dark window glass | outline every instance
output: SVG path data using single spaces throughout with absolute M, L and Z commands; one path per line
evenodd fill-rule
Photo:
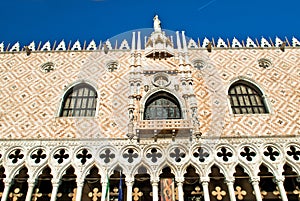
M 261 91 L 258 88 L 251 84 L 243 81 L 240 81 L 235 83 L 230 87 L 229 91 L 230 101 L 233 113 L 236 114 L 249 114 L 264 113 L 268 113 Z
M 64 99 L 62 104 L 62 108 L 60 114 L 61 117 L 74 116 L 95 116 L 96 106 L 97 93 L 96 92 L 90 85 L 84 84 L 80 84 L 73 87 L 65 94 Z
M 182 117 L 180 108 L 178 100 L 172 95 L 166 92 L 161 92 L 153 95 L 148 99 L 145 106 L 144 115 L 144 119 L 147 120 L 151 120 L 170 119 L 181 119 Z

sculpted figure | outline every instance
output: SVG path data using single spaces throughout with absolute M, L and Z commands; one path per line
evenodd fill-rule
M 153 17 L 154 25 L 154 31 L 157 32 L 161 32 L 161 22 L 158 17 L 158 15 L 155 15 L 154 19 Z

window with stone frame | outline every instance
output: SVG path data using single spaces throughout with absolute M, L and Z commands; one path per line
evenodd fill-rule
M 97 93 L 94 88 L 87 84 L 83 83 L 75 86 L 69 89 L 66 93 L 63 99 L 62 105 L 60 113 L 60 117 L 91 117 L 95 116 L 97 99 Z
M 172 94 L 165 92 L 158 92 L 153 95 L 146 101 L 144 113 L 144 120 L 152 120 L 173 119 L 181 119 L 182 117 L 180 106 L 180 105 L 177 99 Z
M 267 113 L 269 112 L 267 107 L 266 106 L 264 97 L 262 93 L 257 87 L 250 83 L 245 81 L 238 81 L 234 83 L 233 83 L 229 89 L 229 95 L 231 107 L 234 114 L 260 114 Z

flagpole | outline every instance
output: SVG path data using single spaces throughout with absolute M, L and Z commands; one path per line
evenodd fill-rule
M 110 194 L 109 196 L 110 192 L 110 182 L 109 177 L 107 172 L 106 177 L 107 181 L 106 186 L 105 196 L 104 200 L 107 201 L 111 200 L 110 199 Z
M 122 181 L 122 171 L 120 171 L 120 179 L 119 184 L 118 197 L 118 201 L 122 201 L 123 200 L 123 196 Z

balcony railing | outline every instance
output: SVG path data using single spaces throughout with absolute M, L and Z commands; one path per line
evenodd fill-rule
M 188 120 L 178 119 L 175 119 L 171 120 L 143 120 L 138 122 L 136 128 L 139 138 L 156 138 L 154 139 L 161 138 L 171 138 L 178 137 L 178 138 L 182 137 L 186 137 L 190 136 L 192 125 L 190 121 Z

